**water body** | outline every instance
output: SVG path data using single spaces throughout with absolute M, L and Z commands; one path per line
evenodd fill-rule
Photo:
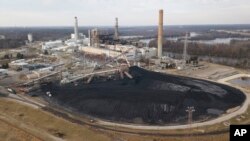
M 233 39 L 234 40 L 245 41 L 250 40 L 250 38 L 217 38 L 213 40 L 188 40 L 188 42 L 193 43 L 199 43 L 211 45 L 222 44 L 227 44 L 229 45 Z M 180 37 L 170 37 L 164 38 L 167 40 L 176 42 L 179 41 L 184 41 L 185 37 L 186 36 L 182 36 Z M 152 39 L 147 39 L 139 40 L 142 42 L 147 44 L 147 46 L 150 41 L 156 39 L 154 38 L 150 38 Z M 202 34 L 200 34 L 195 32 L 191 32 L 190 35 L 191 39 L 192 37 L 196 37 L 198 36 Z
M 250 38 L 217 38 L 213 40 L 188 40 L 188 42 L 197 43 L 207 44 L 210 45 L 223 44 L 227 44 L 229 45 L 233 39 L 234 40 L 245 41 L 250 40 Z M 184 37 L 167 37 L 169 38 L 164 38 L 167 40 L 176 42 L 181 40 L 182 42 Z M 147 39 L 139 40 L 144 43 L 149 43 L 150 41 L 156 39 L 154 38 L 150 38 L 152 39 Z
M 228 44 L 229 45 L 233 39 L 234 40 L 245 41 L 250 40 L 250 38 L 217 38 L 213 40 L 205 40 L 191 41 L 189 40 L 188 42 L 200 43 L 212 45 L 219 44 Z
M 250 85 L 250 77 L 242 77 L 244 78 L 240 78 L 234 79 L 230 81 L 229 82 L 236 85 L 243 87 L 248 87 L 249 89 Z
M 196 37 L 200 35 L 201 35 L 201 34 L 194 32 L 190 32 L 190 37 Z
M 133 36 L 120 36 L 121 39 L 130 39 L 139 38 L 143 38 L 143 36 L 131 35 Z

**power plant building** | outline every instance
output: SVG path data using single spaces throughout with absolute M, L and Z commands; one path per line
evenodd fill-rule
M 55 48 L 59 47 L 64 46 L 63 41 L 61 40 L 57 40 L 55 41 L 51 41 L 43 43 L 42 48 L 42 50 L 46 50 Z
M 155 48 L 150 48 L 146 47 L 142 48 L 136 48 L 135 46 L 117 45 L 109 45 L 104 48 L 90 47 L 91 46 L 84 47 L 80 47 L 80 50 L 85 52 L 85 53 L 97 55 L 105 55 L 112 58 L 119 56 L 122 53 L 127 51 L 127 53 L 125 53 L 126 58 L 123 56 L 118 57 L 121 59 L 125 59 L 132 60 L 132 61 L 136 59 L 144 59 L 142 58 L 148 59 L 157 55 L 157 49 Z
M 71 34 L 71 39 L 70 39 L 66 41 L 65 42 L 66 45 L 72 47 L 78 47 L 84 45 L 89 45 L 90 43 L 89 38 L 85 38 L 87 37 L 82 33 L 79 33 L 78 20 L 76 16 L 75 18 L 74 33 Z

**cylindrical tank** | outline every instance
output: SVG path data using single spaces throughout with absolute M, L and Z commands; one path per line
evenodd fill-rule
M 28 36 L 28 40 L 31 44 L 33 41 L 33 36 L 30 32 L 27 36 Z

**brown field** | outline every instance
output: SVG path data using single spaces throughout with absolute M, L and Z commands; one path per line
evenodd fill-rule
M 229 135 L 225 134 L 213 136 L 187 137 L 162 137 L 150 136 L 134 135 L 122 133 L 113 132 L 109 131 L 103 131 L 86 126 L 78 125 L 65 120 L 54 116 L 39 109 L 35 109 L 28 106 L 2 98 L 0 100 L 0 127 L 1 125 L 0 134 L 0 140 L 15 140 L 19 141 L 25 140 L 29 141 L 50 140 L 61 140 L 78 141 L 112 141 L 116 140 L 127 141 L 184 141 L 195 141 L 193 140 L 202 141 L 214 141 L 212 140 L 221 141 L 227 141 Z

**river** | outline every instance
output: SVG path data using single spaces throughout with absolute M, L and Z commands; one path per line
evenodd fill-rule
M 228 45 L 230 44 L 232 40 L 236 40 L 243 41 L 250 40 L 250 38 L 217 38 L 213 40 L 188 40 L 188 42 L 197 43 L 207 44 L 209 45 L 224 44 L 228 44 Z M 182 36 L 180 37 L 169 37 L 165 38 L 166 40 L 178 42 L 176 41 L 184 41 L 182 40 L 186 37 L 182 37 Z M 156 38 L 152 38 L 148 39 L 143 39 L 139 41 L 142 42 L 148 45 L 150 41 L 155 39 Z M 190 35 L 190 37 L 196 37 L 200 35 L 202 34 L 200 34 L 195 32 L 191 32 Z

